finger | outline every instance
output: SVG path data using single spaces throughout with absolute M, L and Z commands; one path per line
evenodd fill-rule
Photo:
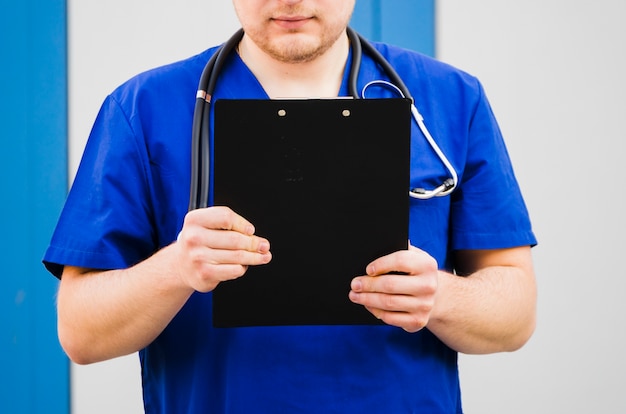
M 402 312 L 394 312 L 386 311 L 374 308 L 368 308 L 368 310 L 375 317 L 388 325 L 399 327 L 410 333 L 414 333 L 419 331 L 428 325 L 429 317 L 428 313 L 419 315 Z
M 377 259 L 372 262 L 367 266 L 366 271 L 369 276 L 375 276 L 393 273 L 417 274 L 437 269 L 437 263 L 434 258 L 422 250 L 412 247 L 408 250 L 403 250 L 395 252 Z
M 247 235 L 253 235 L 255 231 L 254 226 L 247 220 L 229 208 L 224 206 L 216 206 L 194 210 L 188 213 L 185 219 L 185 224 L 195 224 L 205 228 L 212 229 L 230 230 Z
M 399 295 L 410 295 L 414 296 L 421 295 L 431 295 L 435 293 L 437 289 L 437 278 L 434 273 L 432 278 L 427 275 L 393 275 L 371 276 L 363 276 L 354 278 L 351 282 L 351 288 L 354 292 L 361 293 L 381 293 Z
M 221 265 L 205 264 L 202 268 L 199 274 L 204 276 L 190 280 L 190 286 L 195 290 L 201 292 L 208 292 L 212 290 L 220 283 L 225 281 L 237 279 L 245 274 L 249 266 L 237 265 Z
M 184 228 L 179 235 L 178 241 L 185 243 L 189 246 L 204 246 L 212 249 L 229 250 L 243 250 L 252 252 L 267 253 L 270 249 L 270 245 L 267 239 L 256 236 L 250 236 L 231 230 L 209 230 L 198 227 Z
M 220 279 L 222 282 L 225 281 L 237 279 L 245 274 L 249 267 L 245 265 L 239 265 L 233 264 L 231 265 L 220 265 L 219 268 Z
M 405 312 L 410 313 L 430 310 L 429 304 L 407 295 L 394 295 L 378 293 L 364 293 L 351 291 L 349 295 L 351 301 L 364 306 L 377 317 L 377 315 L 374 310 L 378 311 L 395 312 Z
M 251 252 L 243 250 L 206 250 L 205 252 L 206 256 L 198 261 L 212 265 L 242 265 L 246 266 L 251 265 L 260 265 L 270 263 L 272 256 L 270 252 L 263 253 Z

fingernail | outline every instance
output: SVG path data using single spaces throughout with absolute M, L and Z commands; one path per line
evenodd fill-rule
M 352 281 L 351 286 L 352 290 L 356 292 L 361 291 L 362 289 L 362 283 L 360 280 L 356 279 Z
M 269 243 L 266 241 L 261 241 L 259 245 L 258 250 L 261 253 L 265 253 L 269 251 Z
M 263 256 L 263 263 L 269 263 L 271 261 L 272 257 L 273 256 L 269 253 L 265 253 Z

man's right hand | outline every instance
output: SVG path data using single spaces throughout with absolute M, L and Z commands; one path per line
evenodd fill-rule
M 249 265 L 259 265 L 269 263 L 272 257 L 268 240 L 254 235 L 255 229 L 251 223 L 227 207 L 211 207 L 192 211 L 187 214 L 184 221 L 183 227 L 173 248 L 177 249 L 178 261 L 180 265 L 178 269 L 178 276 L 184 284 L 200 292 L 208 292 L 213 290 L 220 282 L 238 278 L 245 273 Z

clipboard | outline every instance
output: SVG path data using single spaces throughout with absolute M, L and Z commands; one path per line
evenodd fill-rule
M 409 175 L 411 114 L 409 99 L 340 99 L 271 100 L 217 100 L 214 105 L 214 128 L 212 186 L 214 205 L 226 205 L 255 225 L 256 234 L 269 240 L 273 257 L 269 264 L 249 267 L 245 275 L 238 279 L 221 283 L 213 292 L 213 325 L 218 327 L 301 325 L 356 325 L 381 323 L 363 307 L 348 300 L 352 278 L 365 274 L 365 268 L 372 260 L 395 251 L 406 249 L 408 244 Z

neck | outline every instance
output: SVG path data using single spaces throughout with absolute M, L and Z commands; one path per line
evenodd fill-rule
M 248 37 L 244 35 L 238 49 L 240 57 L 256 77 L 270 98 L 287 98 L 334 97 L 338 96 L 342 81 L 350 46 L 347 36 L 341 36 L 325 53 L 310 61 L 302 62 L 285 62 L 274 59 L 262 50 Z

